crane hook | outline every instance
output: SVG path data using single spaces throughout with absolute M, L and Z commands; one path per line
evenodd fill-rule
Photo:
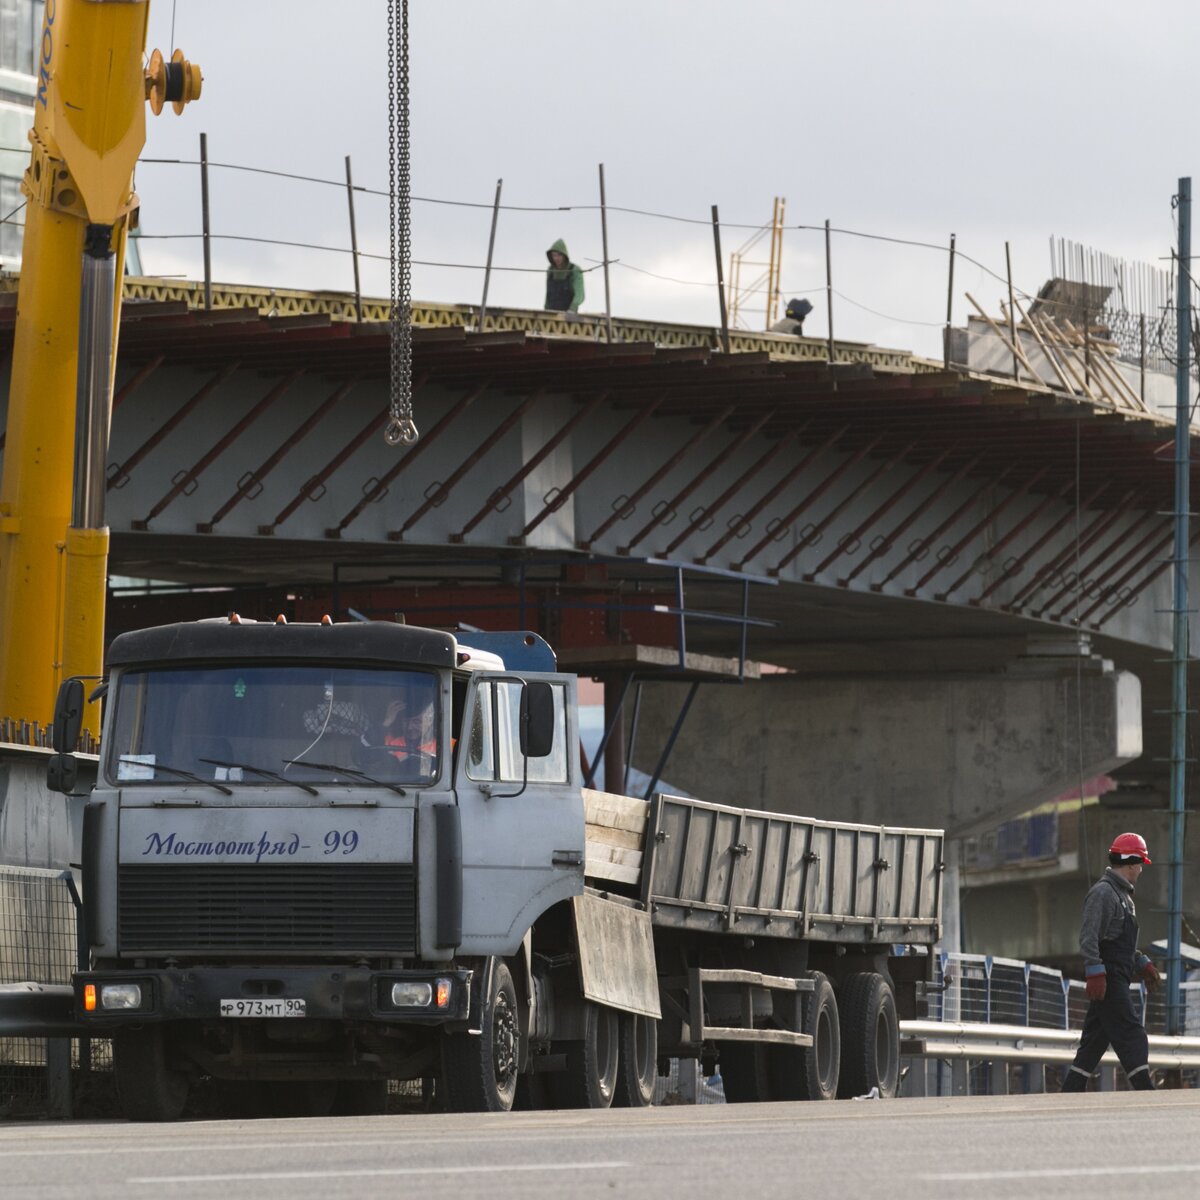
M 383 434 L 385 442 L 390 446 L 405 445 L 412 445 L 418 440 L 419 434 L 414 421 L 410 418 L 403 418 L 394 417 L 388 422 Z

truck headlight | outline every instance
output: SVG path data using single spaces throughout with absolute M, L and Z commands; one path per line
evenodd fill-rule
M 391 1004 L 396 1007 L 429 1007 L 433 999 L 433 985 L 429 982 L 408 981 L 393 983 L 391 990 Z
M 101 984 L 100 989 L 100 1006 L 106 1010 L 136 1010 L 142 1006 L 142 989 L 140 985 L 132 983 L 123 983 L 119 984 Z
M 394 981 L 383 980 L 379 1004 L 396 1009 L 427 1009 L 444 1012 L 452 1009 L 456 998 L 453 978 L 442 977 L 428 980 L 410 979 Z

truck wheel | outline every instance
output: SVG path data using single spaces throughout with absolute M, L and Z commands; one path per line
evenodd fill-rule
M 177 1119 L 181 1115 L 188 1097 L 190 1083 L 186 1074 L 169 1063 L 166 1030 L 160 1024 L 137 1030 L 124 1031 L 114 1038 L 113 1049 L 114 1072 L 122 1114 L 131 1121 L 168 1121 Z
M 506 964 L 497 961 L 483 1005 L 480 1034 L 476 1036 L 465 1033 L 449 1034 L 443 1040 L 442 1052 L 443 1066 L 442 1081 L 445 1085 L 447 1110 L 452 1112 L 509 1111 L 514 1105 L 520 1054 L 517 999 L 512 977 Z
M 654 1018 L 630 1013 L 621 1013 L 618 1017 L 618 1065 L 616 1083 L 612 1103 L 614 1107 L 644 1107 L 652 1104 L 657 1080 L 657 1067 L 658 1023 Z
M 807 976 L 814 981 L 814 991 L 805 994 L 802 1003 L 803 1030 L 813 1036 L 813 1045 L 809 1047 L 779 1046 L 771 1049 L 776 1098 L 783 1100 L 831 1100 L 837 1095 L 839 1080 L 841 1044 L 837 1002 L 829 979 L 822 972 L 810 972 Z
M 566 1070 L 547 1076 L 547 1083 L 556 1107 L 602 1109 L 610 1107 L 613 1102 L 617 1081 L 619 1056 L 619 1027 L 617 1011 L 585 1000 L 584 1005 L 585 1038 L 557 1044 L 567 1053 Z
M 892 1098 L 896 1094 L 899 1075 L 899 1040 L 897 1011 L 892 987 L 883 975 L 872 972 L 852 974 L 845 979 L 840 990 L 841 1033 L 843 1049 L 838 1094 L 841 1099 L 864 1095 L 877 1087 L 882 1098 Z
M 762 1043 L 736 1041 L 719 1043 L 719 1070 L 727 1103 L 747 1103 L 766 1102 L 776 1098 L 771 1075 L 769 1051 L 766 1045 Z

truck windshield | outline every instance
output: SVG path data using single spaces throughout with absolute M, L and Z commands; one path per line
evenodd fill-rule
M 387 787 L 431 784 L 439 775 L 442 726 L 437 676 L 427 672 L 361 667 L 273 664 L 265 665 L 200 665 L 178 668 L 125 670 L 117 680 L 109 702 L 115 705 L 114 721 L 104 749 L 107 779 L 124 787 L 142 784 L 185 786 L 199 781 L 275 788 L 286 782 L 309 788 L 315 783 Z

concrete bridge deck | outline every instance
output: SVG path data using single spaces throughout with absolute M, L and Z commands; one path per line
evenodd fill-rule
M 217 289 L 213 312 L 198 311 L 196 286 L 133 280 L 124 314 L 111 449 L 109 504 L 114 572 L 178 579 L 298 583 L 325 575 L 329 561 L 371 563 L 380 556 L 425 558 L 602 556 L 613 575 L 657 558 L 789 584 L 788 608 L 817 610 L 823 645 L 888 629 L 897 610 L 906 629 L 931 623 L 940 634 L 1080 628 L 1144 645 L 1168 645 L 1162 608 L 1172 473 L 1170 428 L 1159 419 L 992 377 L 971 376 L 895 351 L 839 343 L 833 365 L 823 340 L 739 333 L 730 355 L 718 350 L 719 330 L 616 321 L 611 345 L 601 317 L 567 322 L 561 314 L 494 312 L 476 333 L 470 307 L 417 305 L 414 356 L 420 443 L 394 451 L 381 441 L 388 360 L 386 323 L 340 319 L 352 299 L 254 289 Z M 936 616 L 881 602 L 930 602 Z M 0 308 L 0 350 L 14 312 Z
M 1121 672 L 1140 677 L 1145 754 L 1118 774 L 1142 796 L 1161 796 L 1169 617 L 1173 434 L 1166 421 L 1035 384 L 955 371 L 899 351 L 838 342 L 832 364 L 824 340 L 736 333 L 726 354 L 718 329 L 615 320 L 611 342 L 604 318 L 495 310 L 443 305 L 414 306 L 415 409 L 422 440 L 406 450 L 384 444 L 389 364 L 386 306 L 370 301 L 357 321 L 353 297 L 218 286 L 207 312 L 196 284 L 130 279 L 123 314 L 108 472 L 113 574 L 231 588 L 229 592 L 114 602 L 111 629 L 234 608 L 259 616 L 323 605 L 432 623 L 535 624 L 571 654 L 628 643 L 676 644 L 678 604 L 735 621 L 688 620 L 687 650 L 737 658 L 742 611 L 763 623 L 747 627 L 746 653 L 794 673 L 700 698 L 675 752 L 674 778 L 711 757 L 724 728 L 755 729 L 774 749 L 747 772 L 700 771 L 704 795 L 825 815 L 912 819 L 967 829 L 1135 758 L 1127 710 L 1139 702 Z M 779 798 L 796 774 L 786 748 L 794 730 L 804 730 L 805 785 Z M 675 700 L 646 703 L 643 719 L 669 729 Z M 0 353 L 10 347 L 14 307 L 0 305 Z M 1079 632 L 1116 670 L 1079 651 Z M 843 738 L 825 736 L 836 713 Z

